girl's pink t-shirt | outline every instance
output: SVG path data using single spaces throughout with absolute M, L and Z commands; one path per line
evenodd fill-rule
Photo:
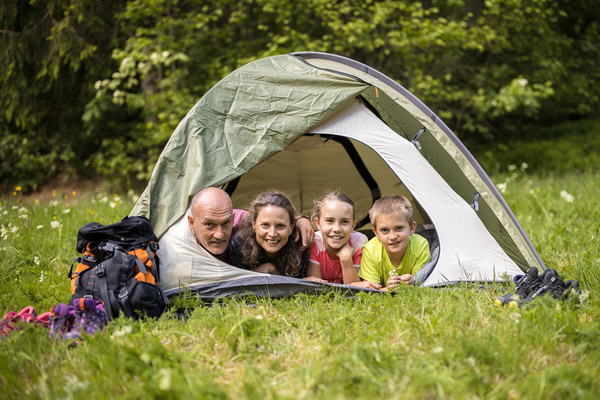
M 320 265 L 321 271 L 321 278 L 331 283 L 343 283 L 343 276 L 342 267 L 339 259 L 333 260 L 328 256 L 324 240 L 320 231 L 316 231 L 315 234 L 315 241 L 310 250 L 310 261 Z M 354 248 L 353 263 L 357 271 L 360 267 L 362 252 L 362 248 L 368 239 L 364 234 L 355 231 L 351 233 L 349 241 L 350 245 Z

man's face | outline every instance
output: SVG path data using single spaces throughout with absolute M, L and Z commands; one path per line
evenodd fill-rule
M 192 209 L 192 216 L 188 215 L 188 220 L 191 230 L 199 244 L 213 255 L 219 256 L 225 252 L 232 234 L 233 222 L 233 214 L 231 206 L 215 207 L 216 206 L 209 207 L 205 205 L 199 204 Z

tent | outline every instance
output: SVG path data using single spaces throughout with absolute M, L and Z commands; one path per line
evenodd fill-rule
M 244 208 L 255 195 L 268 188 L 276 188 L 290 195 L 301 213 L 309 214 L 314 200 L 329 189 L 336 188 L 349 195 L 356 204 L 360 230 L 369 235 L 368 211 L 375 199 L 388 194 L 403 194 L 412 201 L 419 232 L 429 240 L 432 259 L 416 277 L 425 286 L 439 287 L 464 282 L 501 282 L 534 266 L 543 270 L 543 262 L 514 215 L 490 179 L 458 138 L 432 111 L 401 85 L 365 64 L 343 57 L 326 53 L 304 52 L 269 57 L 252 62 L 232 72 L 206 93 L 181 121 L 160 156 L 147 186 L 130 214 L 148 216 L 159 238 L 178 221 L 183 221 L 191 196 L 204 187 L 221 186 L 230 194 L 235 208 Z M 326 286 L 291 278 L 252 273 L 228 266 L 207 254 L 181 267 L 180 278 L 163 286 L 170 296 L 184 288 L 213 297 L 249 291 L 259 295 L 284 296 L 304 291 L 315 292 Z

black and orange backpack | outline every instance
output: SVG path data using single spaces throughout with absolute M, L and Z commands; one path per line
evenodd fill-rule
M 110 318 L 118 317 L 122 311 L 125 316 L 136 318 L 142 316 L 159 317 L 170 303 L 158 285 L 159 277 L 159 259 L 156 253 L 158 246 L 158 240 L 148 219 L 140 216 L 127 216 L 119 222 L 105 226 L 96 222 L 87 223 L 79 230 L 77 238 L 77 251 L 84 255 L 75 260 L 70 271 L 72 302 L 79 298 L 89 297 L 103 301 L 106 312 Z

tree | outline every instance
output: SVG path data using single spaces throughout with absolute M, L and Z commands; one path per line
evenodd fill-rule
M 109 57 L 116 31 L 111 19 L 117 1 L 71 1 L 61 0 L 35 1 L 19 0 L 0 3 L 0 38 L 2 42 L 0 63 L 0 181 L 6 185 L 16 181 L 26 189 L 34 189 L 43 182 L 46 176 L 52 175 L 71 163 L 76 164 L 80 159 L 78 155 L 89 150 L 89 143 L 81 135 L 81 116 L 83 107 L 91 95 L 93 76 L 103 76 L 112 69 L 112 61 Z

